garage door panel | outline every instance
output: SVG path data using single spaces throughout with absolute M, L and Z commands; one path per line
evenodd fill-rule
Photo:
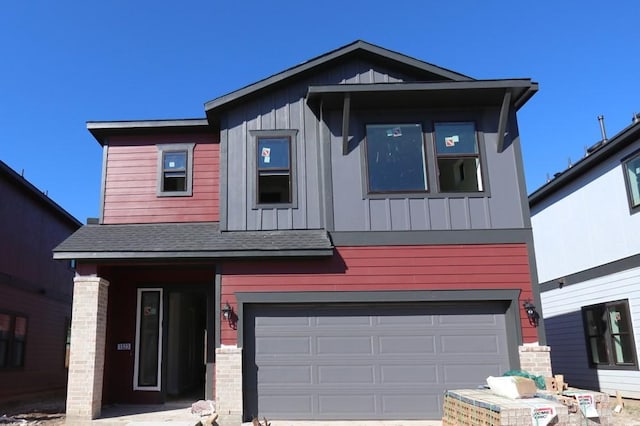
M 335 315 L 328 315 L 315 318 L 317 327 L 341 328 L 348 327 L 357 327 L 355 326 L 370 327 L 372 323 L 371 317 L 367 316 L 359 316 L 355 315 L 351 316 L 339 316 Z
M 431 316 L 427 316 L 423 314 L 419 315 L 411 315 L 409 314 L 401 316 L 394 316 L 390 315 L 384 316 L 380 316 L 376 317 L 377 323 L 381 326 L 392 326 L 394 327 L 400 325 L 411 325 L 434 326 L 434 318 Z
M 272 408 L 273 412 L 282 413 L 278 415 L 290 415 L 290 418 L 299 418 L 296 416 L 304 416 L 312 411 L 313 403 L 313 398 L 308 395 L 304 395 L 289 393 L 283 394 L 272 394 L 264 396 L 261 396 L 261 400 L 264 400 L 264 404 Z M 259 416 L 269 416 L 269 413 L 265 413 L 259 412 Z M 258 416 L 257 412 L 252 414 Z
M 436 345 L 434 336 L 414 336 L 408 335 L 406 336 L 383 336 L 379 337 L 379 353 L 382 355 L 392 355 L 397 354 L 401 355 L 410 354 L 434 354 Z
M 293 316 L 296 315 L 292 313 L 288 315 L 284 312 L 282 316 L 264 317 L 255 317 L 255 325 L 262 328 L 268 328 L 272 327 L 277 330 L 279 328 L 286 327 L 288 328 L 293 326 L 308 327 L 312 319 L 307 317 L 299 316 Z
M 246 395 L 245 414 L 258 413 L 272 419 L 326 420 L 337 419 L 441 419 L 442 395 L 446 389 L 478 386 L 490 375 L 498 375 L 509 369 L 504 308 L 499 304 L 442 306 L 430 304 L 385 305 L 381 303 L 364 306 L 347 305 L 318 308 L 311 306 L 249 306 L 246 311 L 249 330 L 245 329 L 244 371 Z
M 501 347 L 500 343 L 495 335 L 490 336 L 486 335 L 481 336 L 466 334 L 467 335 L 445 336 L 441 336 L 440 341 L 443 354 L 468 354 L 471 352 L 478 354 L 493 354 L 498 355 Z
M 337 395 L 333 393 L 329 394 L 319 394 L 318 404 L 319 412 L 326 413 L 345 414 L 363 412 L 375 412 L 376 405 L 375 396 L 366 393 L 362 394 L 358 394 L 354 392 L 347 394 Z
M 279 337 L 276 339 L 269 337 L 256 338 L 256 351 L 262 355 L 276 355 L 299 354 L 311 354 L 311 340 L 309 336 Z
M 266 365 L 262 365 L 258 371 L 258 381 L 262 383 L 281 384 L 300 384 L 309 385 L 313 383 L 312 378 L 312 370 L 311 366 L 281 365 L 272 366 Z
M 421 365 L 423 364 L 413 365 L 408 364 L 406 365 L 383 365 L 380 367 L 381 377 L 381 383 L 386 385 L 399 384 L 406 385 L 417 384 L 421 385 L 439 382 L 438 381 L 438 368 L 434 365 Z
M 338 336 L 336 337 L 318 337 L 316 341 L 317 343 L 317 351 L 318 355 L 332 355 L 337 354 L 341 355 L 358 354 L 373 354 L 373 345 L 371 337 L 351 336 Z
M 382 411 L 388 416 L 393 416 L 398 419 L 403 419 L 406 413 L 415 411 L 415 407 L 420 406 L 424 407 L 426 411 L 437 412 L 442 405 L 442 395 L 438 394 L 421 392 L 414 392 L 410 393 L 395 393 L 391 395 L 384 395 L 381 397 L 382 403 Z
M 375 374 L 373 366 L 318 366 L 318 380 L 320 384 L 373 384 Z

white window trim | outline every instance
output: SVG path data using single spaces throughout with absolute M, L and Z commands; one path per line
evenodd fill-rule
M 162 379 L 161 372 L 162 368 L 163 326 L 163 288 L 138 288 L 137 291 L 136 316 L 136 331 L 135 344 L 134 363 L 133 386 L 133 390 L 146 391 L 161 391 Z M 140 328 L 141 294 L 148 291 L 157 291 L 160 293 L 159 314 L 159 322 L 158 357 L 158 367 L 157 374 L 158 380 L 156 386 L 138 386 L 139 360 L 140 336 Z

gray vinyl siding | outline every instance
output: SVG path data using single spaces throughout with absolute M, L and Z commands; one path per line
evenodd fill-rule
M 640 371 L 597 369 L 589 367 L 588 352 L 584 331 L 581 308 L 585 306 L 626 299 L 628 300 L 636 349 L 639 354 L 640 328 L 640 267 L 628 270 L 584 281 L 541 293 L 547 340 L 552 349 L 551 354 L 554 372 L 564 374 L 566 381 L 576 387 L 599 390 L 613 394 L 619 390 L 624 397 L 640 398 Z
M 353 147 L 347 156 L 342 154 L 342 111 L 309 107 L 305 98 L 309 85 L 346 83 L 355 84 L 415 81 L 415 77 L 390 70 L 362 60 L 354 60 L 300 80 L 227 111 L 222 120 L 222 141 L 226 141 L 228 167 L 222 171 L 226 174 L 226 191 L 221 192 L 222 228 L 228 230 L 325 229 L 343 231 L 510 229 L 525 227 L 522 206 L 522 196 L 518 183 L 521 177 L 517 168 L 515 144 L 519 143 L 513 113 L 505 151 L 498 154 L 496 130 L 499 112 L 498 108 L 488 111 L 474 109 L 463 112 L 430 110 L 363 111 L 352 108 L 349 129 Z M 363 153 L 364 127 L 367 122 L 407 122 L 421 120 L 425 132 L 430 131 L 433 121 L 473 120 L 483 132 L 480 142 L 484 144 L 482 155 L 485 193 L 471 196 L 444 197 L 436 194 L 415 194 L 403 197 L 369 197 L 366 191 L 366 164 Z M 293 185 L 295 204 L 281 207 L 255 205 L 255 175 L 251 136 L 252 130 L 279 130 L 296 129 L 296 157 L 293 161 L 296 179 Z M 430 183 L 435 183 L 435 167 L 429 167 Z

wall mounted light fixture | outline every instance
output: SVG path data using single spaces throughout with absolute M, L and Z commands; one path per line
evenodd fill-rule
M 523 302 L 523 307 L 527 316 L 530 325 L 534 327 L 538 327 L 539 321 L 540 316 L 536 309 L 536 306 L 530 301 L 532 300 L 525 300 L 527 301 Z
M 232 329 L 236 329 L 237 325 L 237 316 L 232 308 L 227 301 L 225 303 L 221 310 L 222 316 L 227 322 Z

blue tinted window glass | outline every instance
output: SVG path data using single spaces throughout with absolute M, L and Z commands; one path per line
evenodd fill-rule
M 435 123 L 435 134 L 436 150 L 439 155 L 458 154 L 478 154 L 478 147 L 476 139 L 475 127 L 474 123 L 468 122 L 462 122 L 458 123 Z
M 164 152 L 164 164 L 163 166 L 165 170 L 184 169 L 186 168 L 186 163 L 187 153 L 183 151 L 181 152 Z
M 367 159 L 369 186 L 370 192 L 423 191 L 427 189 L 426 172 L 422 129 L 420 124 L 388 124 L 386 125 L 366 125 L 367 141 Z
M 289 150 L 289 138 L 258 138 L 258 165 L 259 169 L 290 169 Z

